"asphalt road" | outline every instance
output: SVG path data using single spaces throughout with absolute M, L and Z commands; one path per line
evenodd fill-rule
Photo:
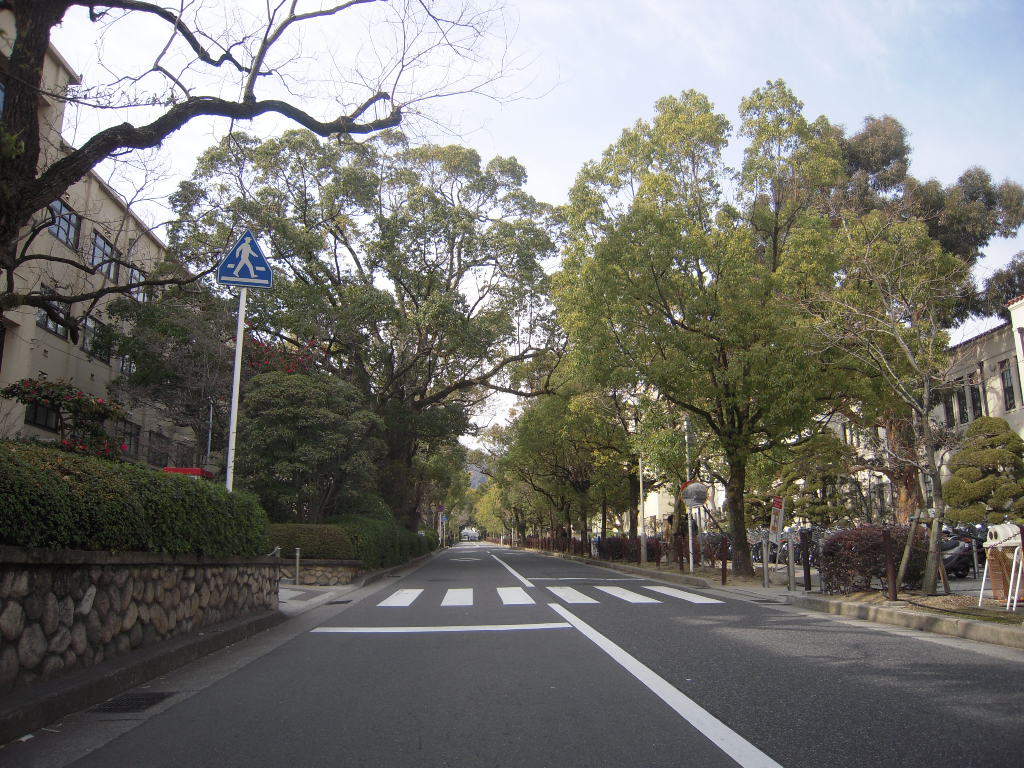
M 219 652 L 131 693 L 168 696 L 150 707 L 127 713 L 83 712 L 0 753 L 0 766 L 88 768 L 218 766 L 550 767 L 785 766 L 1019 766 L 1024 752 L 1024 652 L 824 616 L 702 589 L 673 587 L 591 566 L 482 544 L 462 544 L 400 578 L 389 578 L 347 596 L 351 603 L 317 607 L 262 635 Z

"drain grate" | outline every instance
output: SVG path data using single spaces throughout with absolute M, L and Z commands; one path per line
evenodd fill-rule
M 128 713 L 141 712 L 159 703 L 174 694 L 174 692 L 143 692 L 126 694 L 112 699 L 91 709 L 92 712 L 111 713 Z

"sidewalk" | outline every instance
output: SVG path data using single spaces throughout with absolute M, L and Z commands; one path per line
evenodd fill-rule
M 71 713 L 97 705 L 120 693 L 225 647 L 276 626 L 295 616 L 327 603 L 347 601 L 347 595 L 380 578 L 417 565 L 434 553 L 430 553 L 399 566 L 365 574 L 350 584 L 329 587 L 295 586 L 281 581 L 279 587 L 279 608 L 275 611 L 264 611 L 178 636 L 32 686 L 5 691 L 0 705 L 0 745 L 30 733 Z
M 738 598 L 764 603 L 774 603 L 841 616 L 1024 650 L 1024 609 L 1018 608 L 1017 614 L 1007 614 L 1019 617 L 1021 624 L 1008 625 L 914 610 L 904 601 L 873 603 L 859 602 L 839 596 L 826 595 L 813 591 L 819 588 L 817 574 L 812 571 L 812 592 L 804 592 L 802 570 L 797 569 L 796 590 L 790 592 L 784 564 L 777 572 L 770 571 L 770 585 L 766 588 L 760 583 L 732 584 L 730 571 L 725 587 L 718 578 L 713 580 L 702 576 L 690 575 L 673 564 L 656 567 L 606 561 L 583 557 L 531 550 L 548 555 L 562 557 L 613 570 L 677 584 L 722 591 Z M 951 592 L 977 598 L 981 579 L 950 579 Z M 986 588 L 984 597 L 991 597 L 991 590 Z

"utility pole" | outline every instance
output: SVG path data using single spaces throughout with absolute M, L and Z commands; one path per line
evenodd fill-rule
M 639 502 L 640 532 L 640 561 L 641 565 L 647 564 L 646 529 L 646 524 L 644 512 L 644 504 L 645 500 L 644 495 L 642 456 L 638 456 L 638 462 L 640 495 Z

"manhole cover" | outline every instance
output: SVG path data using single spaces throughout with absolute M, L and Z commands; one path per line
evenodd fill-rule
M 142 692 L 123 695 L 112 699 L 91 709 L 94 712 L 117 713 L 130 713 L 144 711 L 174 694 L 174 692 Z

